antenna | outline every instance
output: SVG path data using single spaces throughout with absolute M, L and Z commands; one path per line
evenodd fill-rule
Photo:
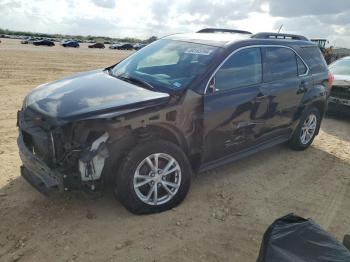
M 281 26 L 279 28 L 277 33 L 280 33 L 281 29 L 283 28 L 283 24 L 281 24 Z

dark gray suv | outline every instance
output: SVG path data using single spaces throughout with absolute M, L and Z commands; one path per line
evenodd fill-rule
M 83 73 L 40 86 L 29 93 L 24 100 L 22 109 L 18 113 L 19 132 L 18 143 L 22 163 L 22 176 L 37 189 L 46 194 L 55 191 L 64 191 L 87 188 L 94 191 L 107 184 L 111 185 L 121 203 L 130 211 L 138 214 L 164 211 L 177 205 L 184 199 L 189 189 L 192 173 L 210 169 L 284 142 L 288 142 L 292 149 L 303 150 L 310 145 L 317 134 L 327 105 L 327 99 L 332 80 L 324 60 L 317 46 L 302 36 L 266 33 L 254 35 L 244 31 L 206 29 L 197 33 L 172 35 L 159 40 L 147 46 L 115 65 L 102 69 Z

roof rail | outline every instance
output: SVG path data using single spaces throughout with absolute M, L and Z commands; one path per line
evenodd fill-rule
M 264 39 L 277 39 L 294 40 L 301 40 L 310 41 L 305 37 L 300 35 L 290 34 L 277 33 L 261 32 L 263 33 L 258 33 L 251 36 L 251 38 Z
M 230 33 L 247 34 L 252 34 L 251 32 L 247 31 L 240 30 L 228 29 L 212 28 L 206 28 L 202 29 L 196 32 L 199 33 Z

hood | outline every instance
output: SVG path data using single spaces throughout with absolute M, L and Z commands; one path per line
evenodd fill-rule
M 156 105 L 169 101 L 169 94 L 149 90 L 118 79 L 112 76 L 101 69 L 83 73 L 42 85 L 36 88 L 29 93 L 25 99 L 24 106 L 38 111 L 50 117 L 64 120 L 68 120 L 73 118 L 88 117 L 100 114 L 106 114 L 120 110 L 125 110 L 136 109 Z
M 333 85 L 340 86 L 350 86 L 350 75 L 334 75 L 334 81 Z

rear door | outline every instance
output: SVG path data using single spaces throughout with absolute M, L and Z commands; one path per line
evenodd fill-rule
M 261 52 L 260 48 L 246 48 L 235 53 L 226 60 L 218 70 L 211 82 L 204 97 L 204 136 L 203 138 L 204 142 L 205 162 L 213 161 L 249 147 L 254 144 L 256 137 L 260 135 L 263 122 L 259 120 L 260 116 L 265 114 L 267 107 L 266 101 L 257 99 L 262 95 L 260 89 L 262 82 L 262 73 Z
M 303 98 L 303 96 L 306 91 L 312 84 L 312 78 L 307 75 L 308 71 L 307 67 L 299 56 L 290 48 L 279 46 L 275 46 L 271 47 L 266 47 L 262 48 L 263 66 L 263 78 L 264 84 L 260 87 L 268 106 L 267 114 L 263 116 L 264 124 L 264 135 L 268 136 L 287 135 L 291 131 L 290 127 L 293 121 L 296 112 Z

